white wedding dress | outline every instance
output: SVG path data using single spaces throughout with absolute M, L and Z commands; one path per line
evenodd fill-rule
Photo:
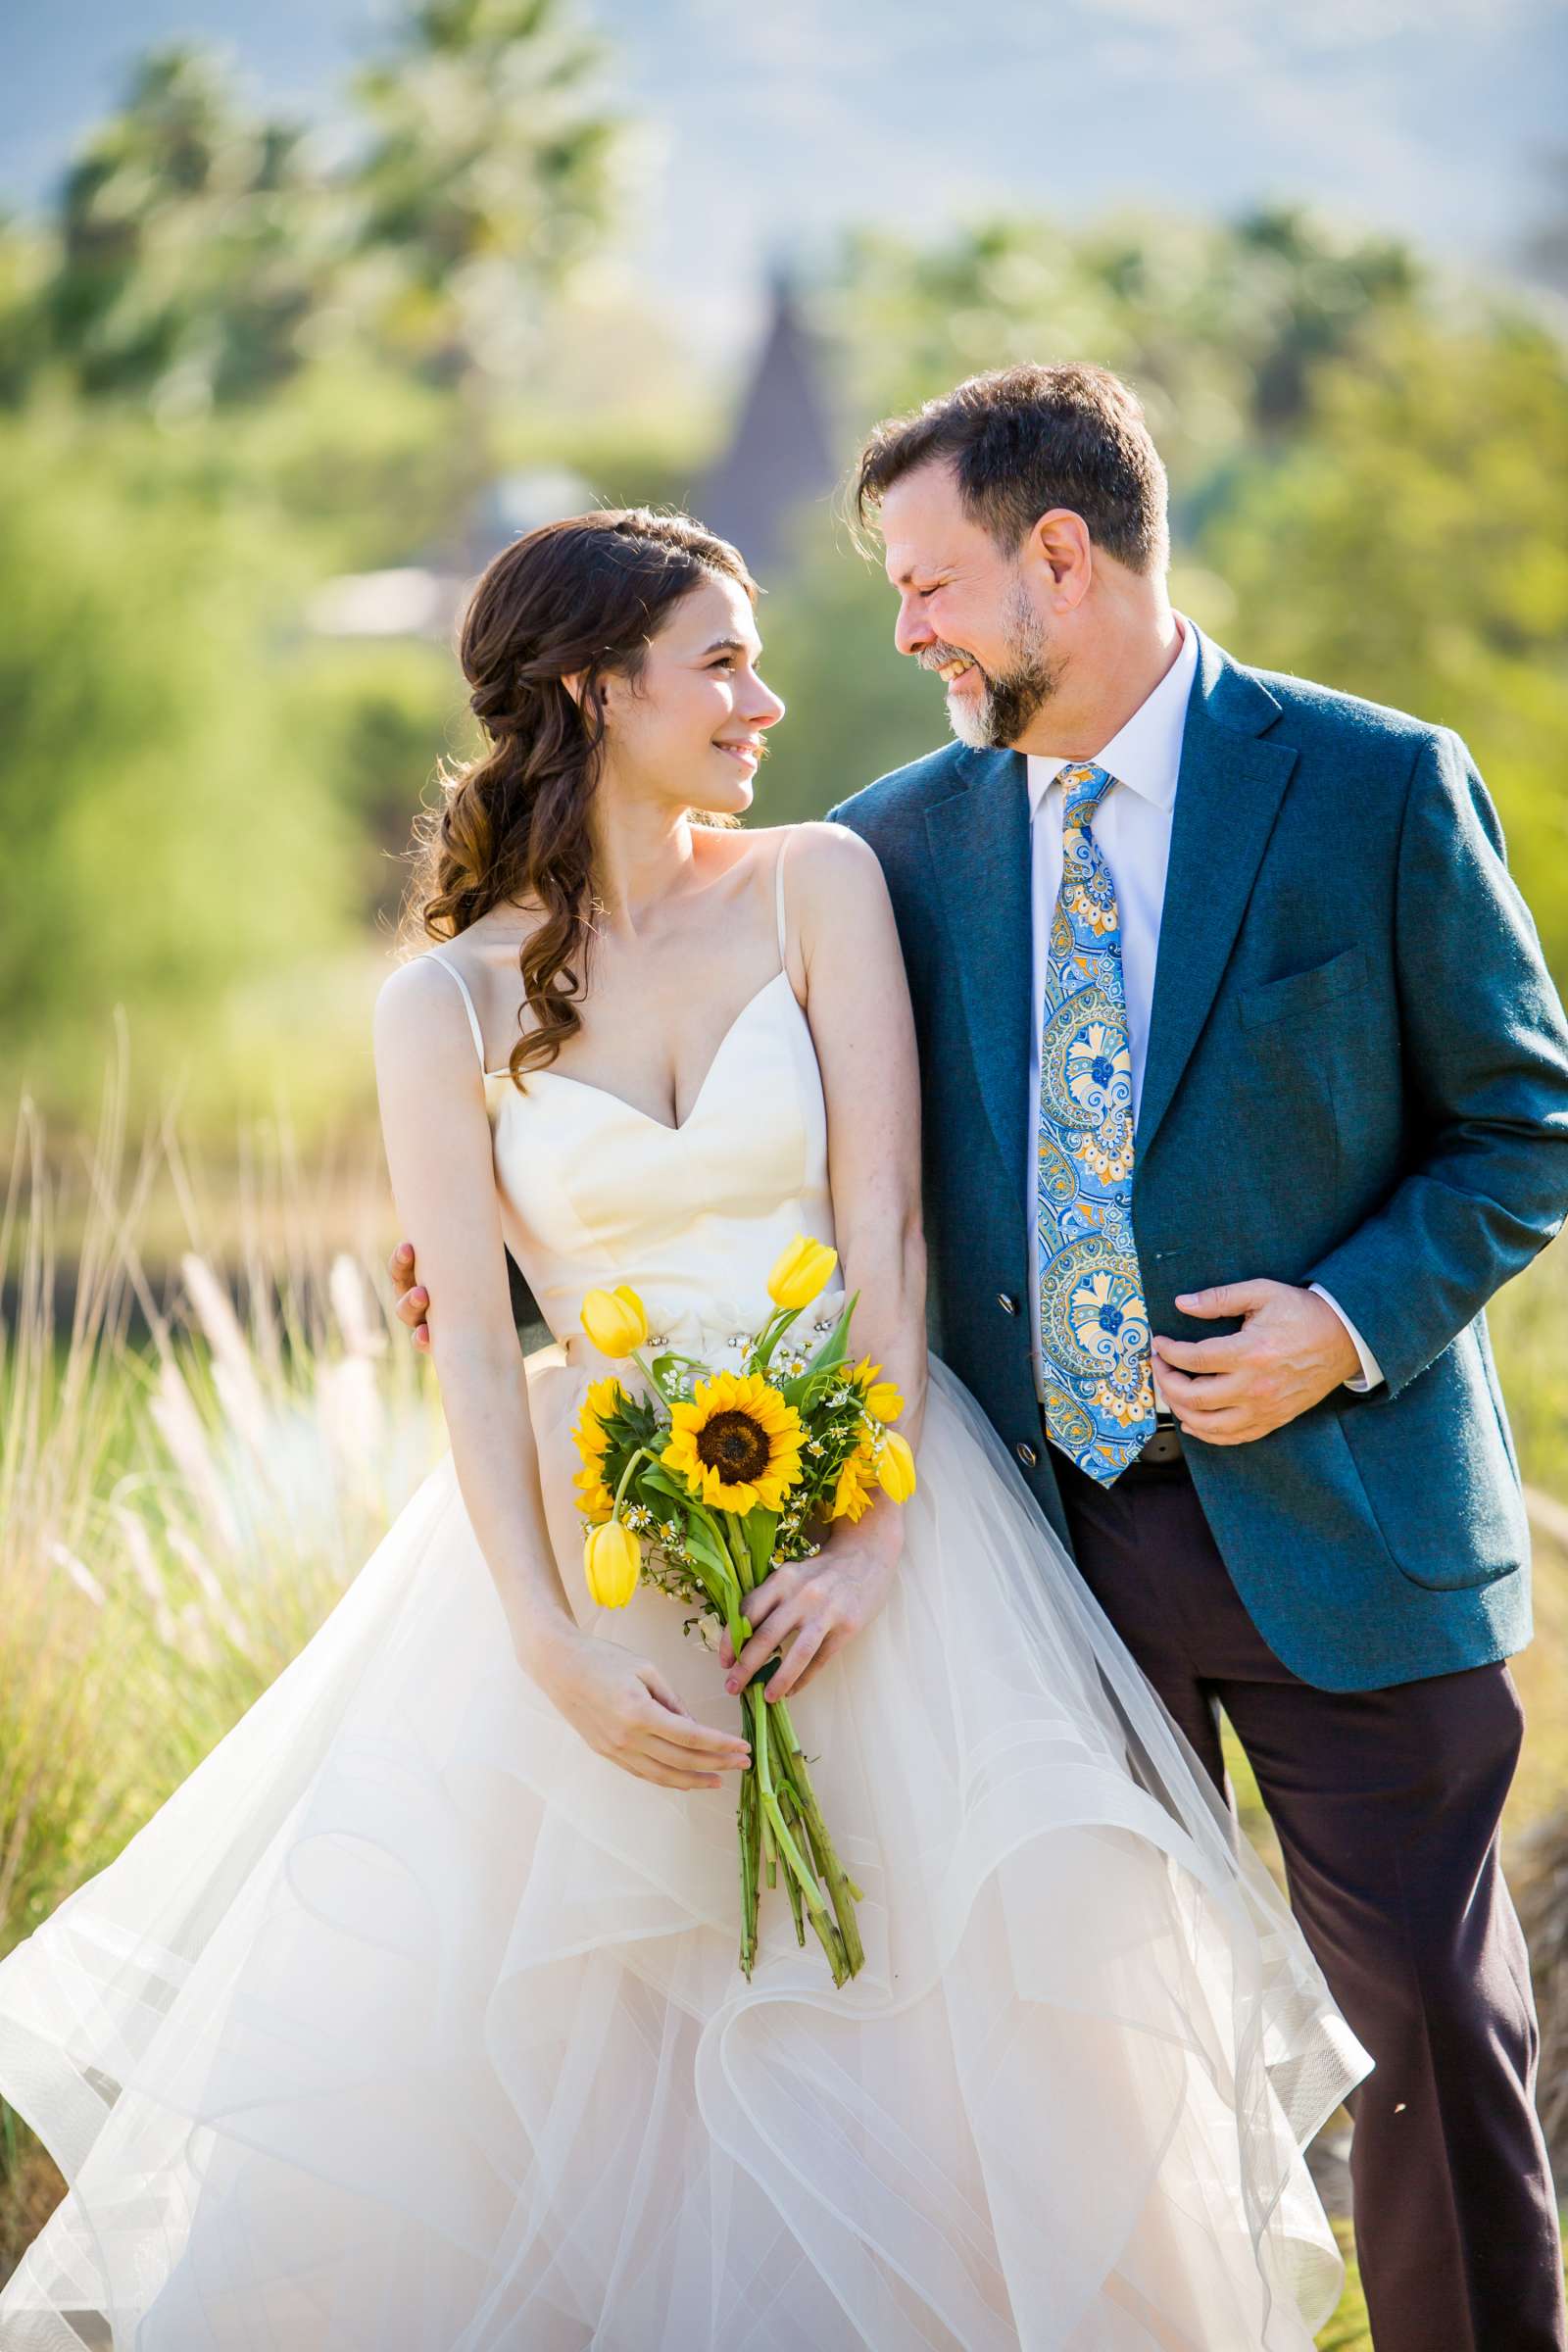
M 1299 2352 L 1335 2303 L 1341 2265 L 1299 2151 L 1369 2062 L 1336 2013 L 1293 1922 L 1079 1580 L 968 1393 L 935 1361 L 904 1552 L 887 1605 L 793 1704 L 838 1850 L 862 1888 L 863 1972 L 836 1991 L 814 1938 L 798 1948 L 782 1888 L 765 1890 L 755 1978 L 738 1971 L 735 1786 L 681 1793 L 638 1780 L 591 1751 L 519 1669 L 447 1453 L 430 1473 L 305 1650 L 122 1850 L 0 1964 L 0 2089 L 52 2150 L 70 2188 L 0 2296 L 3 2352 Z M 622 1614 L 597 1613 L 583 1589 L 567 1430 L 585 1380 L 604 1371 L 577 1328 L 587 1288 L 630 1281 L 670 1339 L 722 1359 L 766 1315 L 765 1275 L 798 1230 L 832 1242 L 823 1095 L 808 1021 L 782 970 L 739 1013 L 678 1130 L 564 1072 L 485 1079 L 507 1240 L 560 1342 L 529 1360 L 558 1557 L 582 1624 L 656 1660 L 699 1717 L 734 1727 L 739 1709 L 678 1603 L 645 1586 Z

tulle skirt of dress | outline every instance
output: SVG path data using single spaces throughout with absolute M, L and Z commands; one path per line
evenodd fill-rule
M 1368 2062 L 1336 2014 L 1287 1912 L 1042 1522 L 1004 1448 L 961 1386 L 937 1362 L 894 1592 L 874 1622 L 814 1678 L 793 1708 L 841 1854 L 863 1888 L 864 1972 L 835 1991 L 813 1938 L 798 1949 L 782 1888 L 764 1892 L 760 1955 L 751 1984 L 738 1973 L 734 1788 L 679 1793 L 639 1781 L 592 1753 L 520 1672 L 447 1453 L 429 1475 L 311 1642 L 116 1859 L 0 1964 L 0 2089 L 49 2146 L 70 2187 L 0 2296 L 2 2352 L 1299 2352 L 1335 2302 L 1341 2266 L 1299 2151 Z M 646 1588 L 614 1618 L 573 1601 L 583 1621 L 657 1661 L 704 1720 L 734 1725 L 717 1663 L 666 1596 Z M 529 1364 L 563 1557 L 577 1559 L 565 1432 L 583 1377 L 551 1348 Z

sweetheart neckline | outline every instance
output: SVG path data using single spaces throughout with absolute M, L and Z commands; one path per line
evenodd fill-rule
M 684 1134 L 696 1119 L 710 1085 L 731 1040 L 746 1017 L 780 981 L 789 982 L 788 969 L 782 967 L 742 1004 L 721 1038 L 684 1119 L 675 1124 L 664 1121 L 606 1088 L 551 1067 L 528 1071 L 527 1080 L 550 1079 L 601 1097 L 653 1128 L 675 1138 Z M 511 1078 L 509 1066 L 482 1072 L 484 1079 Z M 790 1000 L 804 1019 L 805 1011 L 790 983 Z

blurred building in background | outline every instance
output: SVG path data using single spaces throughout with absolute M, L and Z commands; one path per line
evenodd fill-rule
M 775 582 L 786 576 L 805 550 L 830 542 L 832 503 L 839 483 L 832 355 L 824 338 L 808 324 L 787 271 L 773 270 L 766 326 L 739 396 L 730 439 L 702 480 L 694 511 L 705 524 L 742 549 L 755 572 Z M 505 474 L 488 485 L 450 542 L 412 556 L 407 564 L 329 577 L 308 600 L 305 622 L 313 633 L 326 637 L 419 638 L 450 644 L 465 598 L 478 574 L 508 544 L 543 523 L 593 507 L 595 486 L 568 467 L 542 466 Z M 812 509 L 820 515 L 820 533 L 811 529 Z
M 772 274 L 770 317 L 740 404 L 731 443 L 704 480 L 697 507 L 699 517 L 710 528 L 742 549 L 755 574 L 778 577 L 800 554 L 806 511 L 820 507 L 826 539 L 828 508 L 841 472 L 833 452 L 844 445 L 833 413 L 831 358 L 824 342 L 805 319 L 787 271 L 777 269 Z

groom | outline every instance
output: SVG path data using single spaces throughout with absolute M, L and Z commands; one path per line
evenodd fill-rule
M 1169 606 L 1165 474 L 1133 393 L 1101 368 L 1021 367 L 982 376 L 873 433 L 858 464 L 858 514 L 878 519 L 902 652 L 944 677 L 955 743 L 882 778 L 830 812 L 875 848 L 889 883 L 909 973 L 923 1066 L 924 1198 L 936 1348 L 980 1401 L 1106 1613 L 1218 1783 L 1222 1706 L 1248 1754 L 1285 1853 L 1295 1910 L 1343 2012 L 1377 2063 L 1353 2100 L 1356 2238 L 1378 2352 L 1561 2352 L 1564 2337 L 1555 2202 L 1532 2096 L 1538 2042 L 1523 1942 L 1496 1853 L 1522 1720 L 1504 1659 L 1529 1639 L 1528 1530 L 1482 1308 L 1556 1231 L 1568 1206 L 1568 1030 L 1477 769 L 1453 732 L 1311 683 L 1244 667 Z

